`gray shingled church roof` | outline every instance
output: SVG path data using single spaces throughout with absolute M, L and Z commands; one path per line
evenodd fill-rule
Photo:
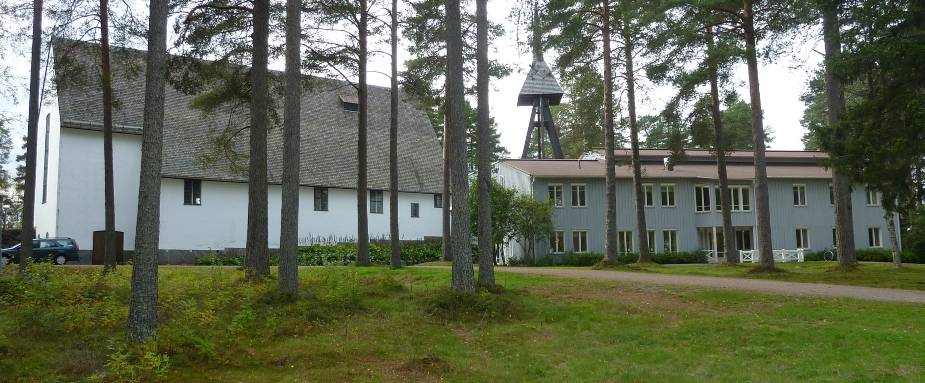
M 550 105 L 558 105 L 564 92 L 555 78 L 551 70 L 543 60 L 536 60 L 531 64 L 531 68 L 525 80 L 518 97 L 518 106 L 532 106 L 535 98 L 539 96 L 544 96 L 550 100 Z
M 341 81 L 310 77 L 311 89 L 306 88 L 302 98 L 302 124 L 301 181 L 302 185 L 347 188 L 356 188 L 357 113 L 343 110 L 343 100 L 356 99 L 356 89 Z M 191 107 L 192 96 L 179 92 L 168 84 L 165 97 L 165 110 L 163 176 L 174 178 L 192 178 L 223 181 L 246 182 L 248 177 L 239 170 L 232 170 L 231 161 L 221 156 L 217 162 L 203 162 L 203 153 L 215 153 L 213 140 L 230 126 L 240 128 L 249 122 L 246 105 L 235 110 L 227 108 L 208 114 Z M 400 104 L 398 144 L 399 164 L 399 190 L 409 192 L 440 193 L 442 189 L 442 152 L 429 119 L 407 101 Z M 131 134 L 141 134 L 144 98 L 144 52 L 132 50 L 113 50 L 114 131 Z M 62 127 L 81 129 L 100 130 L 102 126 L 101 97 L 98 76 L 95 68 L 92 74 L 83 74 L 81 81 L 57 81 L 57 97 Z M 369 86 L 368 165 L 369 189 L 388 189 L 388 144 L 390 88 Z M 268 169 L 270 183 L 279 183 L 282 170 L 282 127 L 272 126 L 268 137 Z M 92 44 L 67 42 L 67 49 L 61 49 L 62 43 L 56 44 L 55 57 L 56 65 L 71 58 L 92 64 L 98 61 L 98 47 Z M 247 154 L 247 130 L 233 144 L 238 153 Z M 243 158 L 235 169 L 247 169 L 247 159 Z

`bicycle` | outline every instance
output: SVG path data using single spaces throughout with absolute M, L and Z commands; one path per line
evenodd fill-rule
M 835 261 L 836 259 L 836 254 L 834 250 L 832 249 L 828 249 L 822 252 L 823 260 L 828 262 L 831 261 Z

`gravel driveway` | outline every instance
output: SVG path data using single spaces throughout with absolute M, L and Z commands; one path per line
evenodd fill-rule
M 782 295 L 836 298 L 848 298 L 877 301 L 918 303 L 925 304 L 925 291 L 824 284 L 787 282 L 753 279 L 679 275 L 603 270 L 538 268 L 530 267 L 496 267 L 497 272 L 576 278 L 664 285 L 677 285 L 740 290 Z M 426 266 L 434 268 L 450 268 L 446 266 Z

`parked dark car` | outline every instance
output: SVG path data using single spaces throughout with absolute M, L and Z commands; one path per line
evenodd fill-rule
M 49 261 L 59 265 L 79 261 L 79 257 L 78 252 L 79 248 L 75 240 L 71 238 L 48 238 L 44 239 L 34 239 L 33 244 L 32 257 L 34 262 L 45 262 Z M 21 244 L 18 244 L 12 247 L 0 250 L 0 262 L 6 264 L 18 262 Z

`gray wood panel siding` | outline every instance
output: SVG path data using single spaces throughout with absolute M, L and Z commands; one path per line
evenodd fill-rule
M 810 251 L 819 251 L 833 247 L 834 208 L 829 199 L 830 179 L 774 178 L 769 181 L 773 248 L 778 249 L 796 249 L 796 230 L 803 227 L 809 231 Z M 721 215 L 716 206 L 715 192 L 718 182 L 714 180 L 696 179 L 647 179 L 644 183 L 653 185 L 654 205 L 646 208 L 648 230 L 656 231 L 656 250 L 661 253 L 664 245 L 662 235 L 663 230 L 678 230 L 678 251 L 691 251 L 702 250 L 697 228 L 721 227 Z M 603 253 L 605 240 L 605 193 L 604 180 L 600 178 L 530 178 L 534 199 L 548 201 L 548 186 L 552 184 L 563 185 L 563 206 L 555 209 L 553 220 L 556 230 L 563 231 L 566 252 L 573 249 L 572 232 L 576 230 L 588 231 L 588 248 L 590 252 Z M 865 187 L 855 185 L 852 192 L 855 243 L 858 248 L 868 248 L 868 228 L 875 227 L 880 229 L 882 247 L 890 246 L 882 206 L 867 206 Z M 634 231 L 634 249 L 639 249 L 635 236 L 635 225 L 632 181 L 628 179 L 617 179 L 617 219 L 618 231 Z M 737 227 L 755 227 L 755 211 L 754 189 L 749 181 L 731 181 L 731 186 L 748 186 L 750 210 L 732 212 L 733 225 Z M 695 189 L 697 185 L 710 186 L 710 212 L 696 212 Z M 586 185 L 586 207 L 571 207 L 571 187 L 574 183 Z M 516 182 L 508 181 L 509 186 L 523 186 L 525 173 L 501 164 L 498 171 L 507 180 L 520 179 Z M 675 207 L 662 207 L 660 189 L 661 185 L 675 185 Z M 793 185 L 805 185 L 806 206 L 794 206 Z M 548 252 L 548 239 L 537 242 L 537 256 L 545 256 Z

